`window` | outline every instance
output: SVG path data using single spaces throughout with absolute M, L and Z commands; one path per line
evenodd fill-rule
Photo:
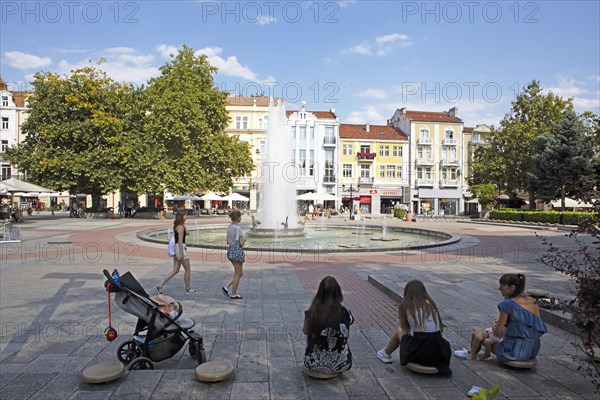
M 397 179 L 401 179 L 402 177 L 402 167 L 401 165 L 397 165 L 396 168 L 396 177 Z
M 370 170 L 370 165 L 368 164 L 361 164 L 361 168 L 360 175 L 361 178 L 370 178 L 371 175 Z
M 481 135 L 478 133 L 473 133 L 472 138 L 472 139 L 474 142 L 478 142 L 481 141 Z
M 442 171 L 442 179 L 445 180 L 451 180 L 453 181 L 457 179 L 457 168 L 452 167 L 450 168 L 444 168 Z
M 430 167 L 417 167 L 417 178 L 418 180 L 422 180 L 431 181 L 432 179 L 432 168 Z
M 8 100 L 8 96 L 2 96 L 2 106 L 4 107 L 8 107 L 9 103 Z
M 428 129 L 426 128 L 421 128 L 420 133 L 420 138 L 423 139 L 429 139 L 430 137 L 430 133 Z
M 363 153 L 370 153 L 370 146 L 368 145 L 361 145 L 360 148 L 360 152 Z
M 417 157 L 421 159 L 431 159 L 431 147 L 429 146 L 418 146 L 417 149 Z
M 310 134 L 309 138 L 314 140 L 315 136 L 314 135 L 315 130 L 314 126 L 310 126 L 309 129 L 309 136 Z
M 333 171 L 334 165 L 334 152 L 331 150 L 327 150 L 325 153 L 325 176 L 329 177 L 333 177 L 334 175 L 334 169 Z
M 8 147 L 8 140 L 2 140 L 0 146 L 0 153 L 4 153 Z
M 1 125 L 1 129 L 5 130 L 9 129 L 9 118 L 7 117 L 2 117 Z
M 343 151 L 343 155 L 352 155 L 353 153 L 353 145 L 351 144 L 343 144 L 342 151 Z
M 380 146 L 380 150 L 379 153 L 380 157 L 389 157 L 390 151 L 390 150 L 389 146 Z
M 334 127 L 332 126 L 325 126 L 325 137 L 334 137 Z
M 396 176 L 396 166 L 394 165 L 388 165 L 387 168 L 387 178 L 395 178 Z
M 244 116 L 245 117 L 237 116 L 236 119 L 236 129 L 247 129 L 248 127 L 248 117 Z
M 402 146 L 393 146 L 393 157 L 402 157 L 403 153 L 402 155 L 403 151 Z
M 314 150 L 309 150 L 309 176 L 314 176 L 314 158 L 315 160 L 314 154 Z
M 11 179 L 11 166 L 8 164 L 3 164 L 2 163 L 0 172 L 1 180 Z
M 306 140 L 306 126 L 299 126 L 300 138 L 302 140 Z
M 385 174 L 386 166 L 384 165 L 380 165 L 379 168 L 379 177 L 381 178 L 385 178 Z
M 265 116 L 263 119 L 262 125 L 260 126 L 264 129 L 267 129 L 268 127 L 268 123 L 269 119 L 268 116 Z
M 352 176 L 352 164 L 343 164 L 342 169 L 342 171 L 343 177 L 347 178 L 351 178 Z
M 445 132 L 445 139 L 453 139 L 454 137 L 454 131 L 450 129 L 447 129 Z
M 265 154 L 267 151 L 266 146 L 266 142 L 265 140 L 261 140 L 259 143 L 260 152 L 261 154 Z
M 290 127 L 291 134 L 294 139 L 296 139 L 296 126 L 291 126 L 293 127 Z
M 306 172 L 306 150 L 300 150 L 299 153 L 299 160 L 300 174 L 304 176 L 305 174 L 306 176 L 305 170 Z
M 444 160 L 453 161 L 457 159 L 457 150 L 455 146 L 450 147 L 448 146 L 443 146 L 442 149 L 442 159 Z

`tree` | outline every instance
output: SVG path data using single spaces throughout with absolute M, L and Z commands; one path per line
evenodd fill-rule
M 472 186 L 472 192 L 478 199 L 479 204 L 482 206 L 482 210 L 480 213 L 481 218 L 487 217 L 487 214 L 489 214 L 489 210 L 493 208 L 496 204 L 496 200 L 492 196 L 497 193 L 497 187 L 493 184 L 479 184 Z
M 528 190 L 530 198 L 530 207 L 535 209 L 535 187 L 530 175 L 534 153 L 533 146 L 538 137 L 544 133 L 549 133 L 553 125 L 557 124 L 560 120 L 564 111 L 572 108 L 572 99 L 565 100 L 551 92 L 545 94 L 537 81 L 534 80 L 525 87 L 512 104 L 511 111 L 501 120 L 499 129 L 494 129 L 486 140 L 489 145 L 480 147 L 475 153 L 473 182 L 478 183 L 486 183 L 493 182 L 498 184 L 498 179 L 502 179 L 502 184 L 497 187 L 508 193 L 515 193 L 519 190 Z
M 7 150 L 6 158 L 29 176 L 33 182 L 58 190 L 68 190 L 72 193 L 92 194 L 92 206 L 95 210 L 101 205 L 101 194 L 120 188 L 124 161 L 128 146 L 124 129 L 128 114 L 131 110 L 128 100 L 132 93 L 131 85 L 116 83 L 97 68 L 97 64 L 71 71 L 71 75 L 60 76 L 49 72 L 36 74 L 32 83 L 34 90 L 29 99 L 29 116 L 22 127 L 26 137 L 22 144 Z
M 538 197 L 547 202 L 561 198 L 563 212 L 565 207 L 565 200 L 567 196 L 580 200 L 590 201 L 593 195 L 595 183 L 593 165 L 594 150 L 586 134 L 584 124 L 578 115 L 573 110 L 567 110 L 559 123 L 554 126 L 551 133 L 540 135 L 533 146 L 534 154 L 531 173 L 529 178 L 536 188 Z
M 163 187 L 176 194 L 193 193 L 199 188 L 221 192 L 229 191 L 233 183 L 233 177 L 243 176 L 252 171 L 253 167 L 249 144 L 245 142 L 241 142 L 237 136 L 228 136 L 224 131 L 230 119 L 224 105 L 227 94 L 214 86 L 212 74 L 218 70 L 209 64 L 205 55 L 197 56 L 191 48 L 184 46 L 171 61 L 160 68 L 161 75 L 151 79 L 144 93 L 143 105 L 146 111 L 143 122 L 143 131 L 144 141 L 141 145 L 147 161 L 142 168 L 147 172 L 144 186 L 156 189 Z

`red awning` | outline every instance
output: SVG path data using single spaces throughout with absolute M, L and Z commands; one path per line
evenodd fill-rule
M 371 197 L 361 197 L 360 200 L 360 204 L 371 204 Z

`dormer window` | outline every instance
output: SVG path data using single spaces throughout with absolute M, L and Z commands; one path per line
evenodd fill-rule
M 430 137 L 430 133 L 428 129 L 426 128 L 421 128 L 420 133 L 420 138 L 423 139 L 429 139 Z
M 2 96 L 2 100 L 1 100 L 3 108 L 4 107 L 8 107 L 9 105 L 9 103 L 8 96 Z
M 454 139 L 454 131 L 450 129 L 447 129 L 445 132 L 445 139 Z

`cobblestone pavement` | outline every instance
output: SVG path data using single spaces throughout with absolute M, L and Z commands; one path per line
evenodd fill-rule
M 156 364 L 153 371 L 132 371 L 112 383 L 94 385 L 81 382 L 81 372 L 86 366 L 105 361 L 116 361 L 116 348 L 132 336 L 136 318 L 113 307 L 113 325 L 120 334 L 116 342 L 108 343 L 101 334 L 108 323 L 106 293 L 101 269 L 131 271 L 148 291 L 171 267 L 165 245 L 143 242 L 135 234 L 146 229 L 171 227 L 172 221 L 128 220 L 74 220 L 57 213 L 54 217 L 43 214 L 30 217 L 18 226 L 21 242 L 0 244 L 0 399 L 424 399 L 463 399 L 472 385 L 487 387 L 498 383 L 503 389 L 498 399 L 596 399 L 592 384 L 577 369 L 581 356 L 571 344 L 576 336 L 549 324 L 549 333 L 543 336 L 537 371 L 518 371 L 500 365 L 493 360 L 468 362 L 452 358 L 452 378 L 414 374 L 399 365 L 397 352 L 391 365 L 381 364 L 374 352 L 385 345 L 397 322 L 395 301 L 367 279 L 377 282 L 389 292 L 400 293 L 409 279 L 422 279 L 441 310 L 446 327 L 445 335 L 454 349 L 466 346 L 471 329 L 488 325 L 497 312 L 496 304 L 501 300 L 497 288 L 498 277 L 505 272 L 525 272 L 529 288 L 545 288 L 558 298 L 569 298 L 569 280 L 535 261 L 544 250 L 531 228 L 487 225 L 429 220 L 410 224 L 388 220 L 386 226 L 400 225 L 445 231 L 462 236 L 461 242 L 441 249 L 376 253 L 331 254 L 318 260 L 312 255 L 289 260 L 282 254 L 263 255 L 245 264 L 240 290 L 243 301 L 229 301 L 218 290 L 233 271 L 221 252 L 191 248 L 192 284 L 199 293 L 185 295 L 181 273 L 165 286 L 165 293 L 182 302 L 184 315 L 197 321 L 195 330 L 203 335 L 209 360 L 228 360 L 237 368 L 234 377 L 221 383 L 199 383 L 194 376 L 195 361 L 191 359 L 185 346 L 176 356 Z M 351 330 L 350 345 L 354 358 L 354 368 L 334 379 L 321 381 L 302 375 L 304 337 L 301 331 L 303 316 L 320 280 L 327 275 L 335 276 L 342 286 L 346 305 L 357 319 Z M 554 242 L 573 247 L 559 230 L 538 230 Z M 225 217 L 203 217 L 191 220 L 187 225 L 226 224 Z M 372 218 L 367 225 L 381 225 L 384 221 Z M 334 223 L 351 223 L 340 218 Z

